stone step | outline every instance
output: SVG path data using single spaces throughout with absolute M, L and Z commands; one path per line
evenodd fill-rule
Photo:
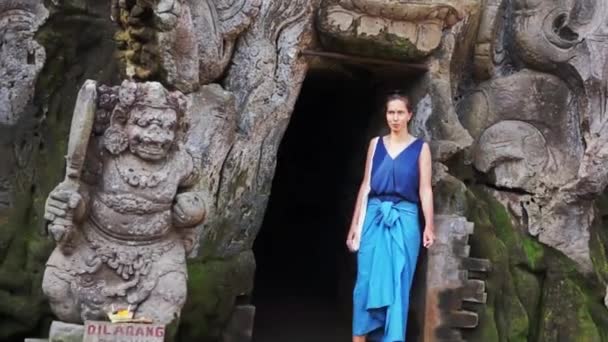
M 453 328 L 473 328 L 477 327 L 478 323 L 478 317 L 477 313 L 463 310 L 459 310 L 457 311 L 453 311 L 450 315 L 448 319 L 448 324 Z
M 49 337 L 49 342 L 82 342 L 84 335 L 84 326 L 82 325 L 67 323 L 59 321 L 53 321 L 50 328 Z
M 492 267 L 491 268 L 491 263 L 488 259 L 484 259 L 468 257 L 462 259 L 462 264 L 463 268 L 469 270 L 469 271 L 484 272 L 490 272 Z
M 487 294 L 485 291 L 486 286 L 485 285 L 485 281 L 475 279 L 471 279 L 466 281 L 466 282 L 462 289 L 462 300 L 464 301 L 476 303 L 486 303 L 487 299 Z

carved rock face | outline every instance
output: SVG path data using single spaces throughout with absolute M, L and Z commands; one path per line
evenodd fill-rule
M 439 47 L 443 29 L 454 25 L 463 17 L 465 1 L 451 0 L 433 1 L 355 0 L 325 1 L 318 14 L 318 27 L 323 45 L 328 49 L 362 55 L 368 55 L 382 57 L 414 59 L 427 56 Z
M 48 12 L 40 0 L 21 0 L 17 1 L 5 0 L 0 3 L 0 124 L 12 125 L 17 122 L 33 96 L 35 81 L 44 64 L 46 56 L 44 49 L 34 39 L 34 34 L 40 25 L 42 25 L 48 16 Z
M 564 185 L 575 177 L 583 150 L 580 129 L 577 122 L 572 119 L 571 94 L 565 83 L 555 76 L 525 70 L 509 76 L 495 79 L 483 85 L 470 95 L 461 105 L 461 112 L 467 113 L 463 120 L 464 125 L 477 141 L 474 157 L 474 164 L 477 169 L 492 175 L 493 180 L 497 186 L 522 189 L 527 192 L 543 194 L 542 188 L 553 188 Z
M 490 182 L 496 186 L 529 193 L 504 197 L 504 201 L 517 212 L 523 225 L 542 242 L 559 250 L 578 263 L 581 270 L 589 272 L 593 269 L 589 250 L 590 228 L 594 218 L 592 201 L 608 184 L 608 149 L 606 145 L 608 138 L 606 107 L 606 71 L 608 67 L 605 57 L 608 50 L 605 40 L 608 24 L 607 18 L 608 4 L 604 1 L 540 1 L 518 0 L 509 5 L 495 0 L 484 12 L 482 26 L 477 39 L 475 67 L 478 79 L 489 79 L 466 97 L 460 109 L 465 125 L 476 141 L 472 159 L 475 167 L 491 176 Z M 513 32 L 508 37 L 499 32 Z
M 182 91 L 194 91 L 201 85 L 212 82 L 222 75 L 232 56 L 236 39 L 250 24 L 257 15 L 261 4 L 261 0 L 203 0 L 199 1 L 167 0 L 155 2 L 129 2 L 114 0 L 115 16 L 124 29 L 117 36 L 127 67 L 127 74 L 141 79 L 162 76 L 168 84 L 172 84 Z

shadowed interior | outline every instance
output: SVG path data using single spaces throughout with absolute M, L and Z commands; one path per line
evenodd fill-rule
M 351 332 L 352 289 L 356 270 L 356 257 L 346 250 L 345 241 L 363 171 L 368 143 L 371 138 L 385 131 L 384 117 L 381 113 L 382 101 L 388 89 L 407 89 L 404 78 L 383 78 L 365 69 L 340 67 L 339 71 L 328 69 L 310 72 L 305 81 L 291 120 L 280 147 L 270 201 L 262 227 L 254 246 L 257 265 L 254 300 L 257 309 L 253 341 L 263 342 L 287 341 L 349 341 Z M 416 336 L 418 329 L 412 324 L 411 334 Z

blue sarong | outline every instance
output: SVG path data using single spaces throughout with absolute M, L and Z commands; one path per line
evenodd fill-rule
M 410 291 L 421 242 L 418 204 L 402 201 L 395 203 L 372 198 L 369 202 L 361 235 L 361 242 L 357 256 L 358 264 L 357 279 L 353 295 L 353 335 L 358 336 L 367 335 L 369 340 L 387 342 L 405 342 Z

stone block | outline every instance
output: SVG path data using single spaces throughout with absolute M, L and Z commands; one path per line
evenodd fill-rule
M 59 321 L 53 321 L 51 325 L 49 336 L 49 342 L 82 342 L 84 334 L 84 326 L 82 325 L 67 323 Z
M 255 306 L 251 305 L 240 305 L 235 307 L 232 315 L 225 331 L 223 335 L 222 342 L 250 342 L 252 338 L 252 334 L 253 330 L 255 313 Z
M 157 324 L 125 323 L 115 323 L 100 321 L 86 321 L 85 325 L 83 342 L 163 342 L 165 337 L 165 326 Z

